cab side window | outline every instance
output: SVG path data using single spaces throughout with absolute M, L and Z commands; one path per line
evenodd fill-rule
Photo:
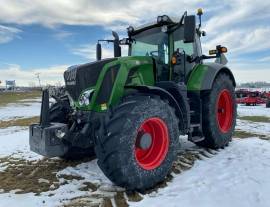
M 193 55 L 194 53 L 194 48 L 193 43 L 184 43 L 184 34 L 183 27 L 180 27 L 180 28 L 176 30 L 173 34 L 174 42 L 174 50 L 179 49 L 181 52 L 181 50 L 186 51 L 184 52 L 188 55 Z
M 175 50 L 179 48 L 180 50 L 181 52 L 181 50 L 186 51 L 184 52 L 188 55 L 193 55 L 194 53 L 193 47 L 193 43 L 184 43 L 184 41 L 182 40 L 177 40 L 179 41 L 174 41 L 174 46 Z

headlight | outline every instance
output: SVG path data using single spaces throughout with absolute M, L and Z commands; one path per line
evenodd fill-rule
M 56 137 L 59 137 L 57 138 L 62 139 L 66 134 L 66 132 L 65 131 L 61 129 L 57 129 L 55 132 Z
M 83 106 L 89 105 L 91 97 L 92 97 L 94 90 L 95 89 L 89 89 L 91 90 L 87 90 L 82 93 L 79 99 L 79 103 L 82 107 Z

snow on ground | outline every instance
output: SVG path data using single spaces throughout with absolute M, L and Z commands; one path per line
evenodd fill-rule
M 144 195 L 144 199 L 139 202 L 128 202 L 132 206 L 183 206 L 187 207 L 196 206 L 202 206 L 213 207 L 217 206 L 258 207 L 264 207 L 269 206 L 270 199 L 269 195 L 270 191 L 270 142 L 253 137 L 246 139 L 233 139 L 232 143 L 225 150 L 221 150 L 218 154 L 203 160 L 197 160 L 192 168 L 174 177 L 167 187 L 159 189 L 157 192 Z M 100 189 L 111 189 L 116 188 L 104 175 L 97 165 L 96 159 L 73 166 L 67 167 L 55 173 L 59 176 L 63 175 L 80 176 L 84 179 L 73 179 L 68 181 L 60 177 L 60 183 L 63 183 L 59 188 L 42 193 L 38 196 L 33 193 L 15 194 L 15 190 L 8 193 L 0 193 L 0 206 L 18 207 L 18 205 L 30 207 L 43 206 L 59 206 L 73 198 L 92 195 L 91 190 L 85 191 L 78 190 L 83 187 L 85 182 L 90 182 L 102 187 Z M 31 161 L 42 160 L 43 157 L 29 151 L 28 128 L 16 127 L 10 127 L 5 129 L 0 129 L 0 159 L 7 156 L 24 159 Z M 0 108 L 0 120 L 7 120 L 17 117 L 29 117 L 39 115 L 40 111 L 40 104 L 34 100 L 26 100 L 19 103 Z M 270 123 L 257 123 L 249 121 L 237 120 L 237 129 L 263 135 L 270 135 Z M 270 117 L 270 109 L 265 108 L 265 106 L 238 106 L 238 116 L 266 116 Z M 194 149 L 194 144 L 185 141 L 182 145 L 182 149 Z M 6 169 L 5 163 L 0 163 L 0 172 Z M 47 181 L 40 177 L 41 182 Z M 98 199 L 91 196 L 92 200 Z M 99 193 L 99 189 L 95 192 Z
M 19 202 L 23 206 L 31 207 L 48 206 L 58 206 L 64 203 L 63 202 L 77 197 L 89 195 L 89 191 L 80 191 L 79 188 L 83 187 L 83 183 L 88 182 L 95 183 L 100 186 L 101 185 L 108 186 L 112 186 L 112 183 L 109 181 L 98 167 L 95 159 L 92 161 L 83 163 L 78 165 L 74 167 L 68 167 L 61 171 L 57 172 L 57 176 L 66 175 L 79 176 L 85 178 L 81 180 L 74 179 L 65 184 L 61 185 L 58 189 L 49 191 L 42 193 L 38 196 L 33 193 L 19 194 L 15 194 L 15 192 L 5 193 L 0 194 L 0 207 L 17 207 Z M 30 161 L 43 159 L 43 157 L 34 153 L 30 151 L 28 141 L 28 129 L 25 129 L 17 127 L 11 127 L 13 128 L 1 129 L 0 132 L 0 158 L 10 156 L 13 158 L 25 159 Z M 6 167 L 4 162 L 2 167 L 0 164 L 0 171 L 4 171 Z M 66 180 L 60 177 L 60 183 L 66 182 Z M 11 134 L 11 132 L 17 129 L 17 132 Z
M 236 129 L 256 134 L 270 136 L 270 123 L 256 122 L 249 121 L 247 120 L 243 120 L 237 119 Z M 263 116 L 270 117 L 270 109 L 265 107 L 265 105 L 252 106 L 238 105 L 237 112 L 239 117 L 244 116 Z
M 270 117 L 270 108 L 266 108 L 265 104 L 254 106 L 248 106 L 239 104 L 237 110 L 239 116 L 265 116 Z
M 96 160 L 80 164 L 73 168 L 69 167 L 57 173 L 57 175 L 65 174 L 66 175 L 76 175 L 76 174 L 80 176 L 85 175 L 85 179 L 79 180 L 74 179 L 64 184 L 66 180 L 62 178 L 60 180 L 63 184 L 58 189 L 44 192 L 37 196 L 33 193 L 21 194 L 15 194 L 15 190 L 14 192 L 0 194 L 0 207 L 7 207 L 5 206 L 13 207 L 17 207 L 19 203 L 21 206 L 34 207 L 39 207 L 44 206 L 48 207 L 61 206 L 66 202 L 71 199 L 79 197 L 88 196 L 91 191 L 80 191 L 79 188 L 83 187 L 83 183 L 87 182 L 98 183 L 98 185 L 105 185 L 103 186 L 111 185 L 111 183 L 103 174 L 97 165 Z M 95 197 L 91 199 L 95 202 Z
M 7 207 L 5 206 L 14 207 L 20 206 L 33 207 L 43 207 L 60 206 L 61 204 L 60 200 L 64 197 L 67 199 L 72 199 L 72 198 L 85 195 L 85 193 L 80 192 L 75 188 L 73 187 L 76 185 L 64 185 L 55 191 L 56 195 L 57 196 L 49 196 L 49 192 L 43 193 L 39 196 L 35 196 L 35 194 L 33 193 L 21 194 L 15 194 L 15 192 L 0 194 L 0 207 Z
M 39 159 L 43 157 L 38 155 L 37 154 L 30 151 L 29 142 L 29 131 L 27 127 L 27 129 L 19 127 L 8 127 L 10 128 L 2 129 L 0 131 L 0 157 L 4 157 L 12 155 L 14 157 L 18 157 L 22 159 L 33 160 Z
M 269 136 L 270 134 L 270 123 L 254 122 L 243 120 L 241 120 L 237 119 L 237 122 L 236 129 L 252 133 L 263 135 Z
M 16 118 L 27 118 L 40 115 L 40 111 L 41 103 L 37 101 L 33 102 L 25 102 L 25 100 L 15 104 L 8 104 L 7 106 L 3 107 L 0 108 L 0 119 L 1 121 L 5 121 L 10 120 Z M 38 99 L 33 99 L 36 100 Z
M 149 207 L 164 206 L 180 206 L 191 207 L 195 206 L 206 207 L 216 206 L 223 207 L 236 206 L 255 207 L 268 207 L 270 200 L 269 194 L 270 192 L 270 142 L 254 138 L 247 139 L 236 139 L 231 143 L 229 147 L 222 151 L 214 157 L 206 160 L 196 161 L 192 169 L 185 172 L 176 177 L 168 186 L 160 190 L 156 193 L 146 195 L 142 201 L 137 203 L 129 203 L 133 206 L 145 206 Z

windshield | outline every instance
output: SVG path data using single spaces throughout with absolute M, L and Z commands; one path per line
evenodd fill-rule
M 131 56 L 151 56 L 156 60 L 163 63 L 164 64 L 168 64 L 168 34 L 163 32 L 162 32 L 160 28 L 154 28 L 145 31 L 133 36 L 132 39 L 135 39 L 134 40 L 131 46 Z

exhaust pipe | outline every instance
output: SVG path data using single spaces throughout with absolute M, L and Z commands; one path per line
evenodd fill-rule
M 42 98 L 41 112 L 40 119 L 40 126 L 42 127 L 46 127 L 50 125 L 49 114 L 49 94 L 48 89 L 45 89 L 44 91 L 43 89 Z

